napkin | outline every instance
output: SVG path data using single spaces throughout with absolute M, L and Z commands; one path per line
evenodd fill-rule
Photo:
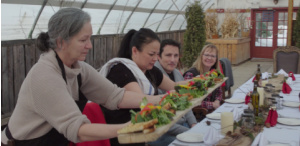
M 276 110 L 273 110 L 271 118 L 270 123 L 272 127 L 276 125 L 277 124 L 278 114 Z
M 212 145 L 216 144 L 219 140 L 219 135 L 220 135 L 218 131 L 214 128 L 210 126 L 210 128 L 206 134 L 204 135 L 203 139 L 204 143 L 208 145 Z
M 271 120 L 272 110 L 270 109 L 268 113 L 267 120 L 266 118 L 265 125 L 268 123 L 270 123 Z
M 289 94 L 292 90 L 290 86 L 286 83 L 286 82 L 285 80 L 282 86 L 282 92 L 286 94 Z
M 254 76 L 252 80 L 253 83 L 255 79 L 256 81 L 256 76 Z
M 294 82 L 296 80 L 293 72 L 289 72 L 289 77 L 291 77 Z
M 245 103 L 246 105 L 250 102 L 251 98 L 250 94 L 251 96 L 251 92 L 250 92 L 246 94 L 245 99 Z
M 265 73 L 262 73 L 261 79 L 267 79 L 269 77 L 269 73 L 267 72 L 263 72 Z
M 291 77 L 289 77 L 286 79 L 286 83 L 290 85 L 293 85 L 293 81 Z
M 265 136 L 263 132 L 262 132 L 258 134 L 255 138 L 251 145 L 252 146 L 264 146 L 268 144 L 268 141 Z
M 272 108 L 269 110 L 268 116 L 265 122 L 265 124 L 270 123 L 271 127 L 273 127 L 277 124 L 278 114 L 276 110 Z
M 288 75 L 283 69 L 280 69 L 277 73 L 277 75 L 282 74 L 285 76 L 289 76 Z

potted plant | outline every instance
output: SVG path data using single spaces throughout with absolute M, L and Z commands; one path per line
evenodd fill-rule
M 184 34 L 183 55 L 182 59 L 184 66 L 189 67 L 191 66 L 194 61 L 195 61 L 202 49 L 205 44 L 206 40 L 205 23 L 205 15 L 203 11 L 202 7 L 200 3 L 196 1 L 195 3 L 187 7 L 186 11 L 185 16 L 187 20 L 187 26 L 186 30 Z

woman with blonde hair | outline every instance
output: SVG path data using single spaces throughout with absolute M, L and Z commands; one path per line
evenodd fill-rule
M 209 45 L 204 46 L 200 54 L 189 70 L 184 73 L 184 77 L 186 78 L 191 75 L 194 77 L 200 75 L 201 75 L 213 69 L 217 69 L 221 71 L 222 73 L 222 70 L 219 63 L 218 53 L 218 49 L 215 45 L 211 44 L 207 44 Z M 202 101 L 200 107 L 205 108 L 209 111 L 211 111 L 219 107 L 222 100 L 222 91 L 221 87 L 220 87 L 216 89 Z

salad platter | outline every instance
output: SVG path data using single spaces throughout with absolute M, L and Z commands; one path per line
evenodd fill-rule
M 167 124 L 163 124 L 159 126 L 149 133 L 141 132 L 123 133 L 119 133 L 118 131 L 118 139 L 119 143 L 124 144 L 137 143 L 141 143 L 154 141 L 156 140 L 169 130 L 172 125 L 173 125 L 182 117 L 189 111 L 193 108 L 201 104 L 202 100 L 205 98 L 217 88 L 221 86 L 228 78 L 223 76 L 222 80 L 218 80 L 212 84 L 209 88 L 206 89 L 204 93 L 202 91 L 201 94 L 194 94 L 194 96 L 199 96 L 195 98 L 189 99 L 189 106 L 186 106 L 185 109 L 178 110 L 179 106 L 177 106 L 176 113 L 174 113 L 172 118 L 171 119 Z M 145 114 L 145 109 L 148 109 L 148 104 L 147 105 L 143 105 L 143 107 L 140 113 L 133 113 L 131 122 L 133 123 L 137 122 L 140 117 Z M 158 108 L 158 106 L 153 106 L 152 103 L 149 107 L 153 107 L 150 109 L 153 109 Z M 181 93 L 186 91 L 183 90 L 178 90 L 175 86 L 176 91 L 178 91 Z M 165 101 L 163 97 L 160 103 Z M 159 106 L 159 108 L 163 108 L 166 106 Z M 159 121 L 160 121 L 155 124 L 161 123 L 160 119 Z M 204 94 L 201 96 L 198 95 Z M 184 87 L 183 85 L 181 88 Z M 148 121 L 150 120 L 145 120 Z

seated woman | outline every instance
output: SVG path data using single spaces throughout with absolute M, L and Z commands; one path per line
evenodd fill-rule
M 218 59 L 218 50 L 216 46 L 212 44 L 207 44 L 209 45 L 204 46 L 200 54 L 189 70 L 185 72 L 183 76 L 186 78 L 192 74 L 193 78 L 194 77 L 209 71 L 213 69 L 219 69 L 222 73 L 222 69 L 220 69 L 220 67 Z M 221 87 L 219 87 L 205 98 L 202 102 L 200 106 L 200 107 L 205 108 L 209 111 L 212 111 L 220 106 L 220 102 L 222 101 L 222 91 Z
M 115 58 L 106 63 L 100 70 L 100 74 L 106 77 L 113 83 L 119 86 L 124 88 L 129 91 L 133 91 L 139 93 L 143 93 L 146 95 L 158 95 L 158 88 L 167 91 L 174 89 L 175 84 L 184 84 L 188 82 L 186 81 L 174 82 L 168 77 L 161 72 L 158 68 L 154 66 L 155 63 L 158 59 L 160 48 L 160 40 L 156 34 L 152 30 L 144 28 L 142 28 L 138 31 L 134 30 L 130 30 L 124 37 L 121 43 L 119 52 L 118 53 L 119 58 Z M 110 110 L 104 107 L 102 107 L 107 123 L 115 124 L 118 123 L 122 123 L 131 119 L 130 109 L 114 110 Z M 119 145 L 117 139 L 111 139 L 111 145 Z M 133 109 L 138 111 L 141 109 Z

